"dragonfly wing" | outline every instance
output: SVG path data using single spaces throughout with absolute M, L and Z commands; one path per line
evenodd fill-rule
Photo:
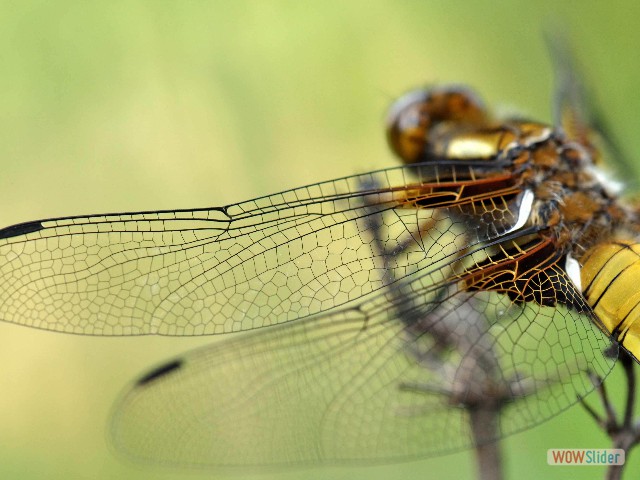
M 560 412 L 593 389 L 586 370 L 606 376 L 615 361 L 602 353 L 611 343 L 593 324 L 593 315 L 565 275 L 563 296 L 573 307 L 517 303 L 502 293 L 458 290 L 452 282 L 439 280 L 438 270 L 429 275 L 409 274 L 402 286 L 389 286 L 373 299 L 333 312 L 230 339 L 192 352 L 152 372 L 130 387 L 116 405 L 112 433 L 116 449 L 138 460 L 175 464 L 230 466 L 311 464 L 321 462 L 357 462 L 375 460 L 400 460 L 441 454 L 469 447 L 475 442 L 469 426 L 469 409 L 465 407 L 479 391 L 503 402 L 496 438 L 523 430 Z M 552 276 L 564 275 L 556 269 Z
M 607 168 L 612 169 L 618 179 L 624 179 L 627 187 L 637 190 L 636 174 L 633 163 L 612 130 L 608 120 L 589 85 L 584 80 L 585 75 L 568 40 L 559 31 L 546 34 L 546 38 L 552 61 L 555 77 L 554 124 L 562 128 L 567 137 L 579 143 L 588 149 L 597 164 L 604 158 Z
M 380 290 L 389 267 L 396 278 L 429 264 L 450 245 L 439 243 L 450 232 L 467 228 L 469 219 L 476 215 L 468 207 L 472 204 L 498 210 L 493 198 L 499 198 L 500 219 L 472 233 L 474 243 L 504 231 L 517 222 L 517 182 L 499 164 L 485 161 L 481 166 L 466 162 L 404 166 L 312 185 L 221 208 L 100 215 L 44 220 L 0 229 L 0 320 L 38 328 L 87 335 L 200 335 L 233 332 L 286 322 L 322 312 Z M 374 247 L 373 223 L 383 225 L 385 249 L 398 251 L 395 266 L 384 265 L 384 260 Z M 457 227 L 442 214 L 454 206 L 458 214 Z

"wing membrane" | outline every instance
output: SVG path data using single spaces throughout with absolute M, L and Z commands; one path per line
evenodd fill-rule
M 0 230 L 0 318 L 5 321 L 51 330 L 90 335 L 203 335 L 248 330 L 317 314 L 373 293 L 383 287 L 385 274 L 400 278 L 464 247 L 461 243 L 476 244 L 498 235 L 514 225 L 518 217 L 517 182 L 498 161 L 477 163 L 457 161 L 399 167 L 308 186 L 221 208 L 99 215 L 54 219 L 27 223 Z M 374 217 L 384 226 L 385 249 L 398 251 L 393 266 L 385 265 L 383 256 L 375 248 L 371 224 Z M 476 219 L 479 206 L 501 214 L 499 220 L 490 217 L 484 225 Z M 450 209 L 453 223 L 441 213 Z M 471 235 L 463 232 L 473 223 Z
M 116 448 L 135 459 L 174 464 L 230 466 L 299 464 L 380 460 L 398 460 L 435 455 L 470 447 L 475 441 L 469 426 L 470 409 L 463 407 L 478 393 L 503 402 L 498 429 L 490 440 L 523 430 L 560 412 L 593 389 L 585 370 L 606 376 L 614 362 L 601 353 L 610 345 L 606 336 L 592 326 L 593 313 L 582 303 L 583 315 L 571 307 L 513 303 L 507 295 L 490 292 L 464 292 L 432 276 L 407 276 L 404 288 L 387 287 L 383 293 L 349 308 L 254 333 L 194 351 L 131 386 L 116 406 L 112 432 Z M 579 304 L 581 296 L 564 276 L 569 295 Z M 564 275 L 558 269 L 552 275 Z

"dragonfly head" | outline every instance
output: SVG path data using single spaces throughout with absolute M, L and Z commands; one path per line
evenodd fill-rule
M 450 124 L 475 126 L 487 124 L 488 114 L 481 100 L 468 88 L 457 86 L 413 90 L 401 97 L 391 106 L 387 119 L 387 139 L 392 149 L 403 162 L 409 164 L 419 161 L 430 146 L 431 134 L 434 128 L 443 124 Z

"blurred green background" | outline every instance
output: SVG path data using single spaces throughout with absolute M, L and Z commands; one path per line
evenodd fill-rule
M 305 184 L 395 164 L 382 133 L 385 110 L 393 98 L 410 88 L 427 83 L 452 82 L 472 84 L 490 104 L 515 108 L 535 118 L 549 120 L 552 76 L 541 32 L 549 24 L 566 31 L 628 156 L 640 150 L 637 90 L 640 4 L 632 1 L 518 1 L 502 2 L 376 1 L 270 2 L 260 0 L 215 2 L 86 2 L 0 1 L 0 224 L 73 214 L 221 205 Z M 185 478 L 185 471 L 132 465 L 119 459 L 109 448 L 105 435 L 111 404 L 127 383 L 155 364 L 214 339 L 138 338 L 89 338 L 38 331 L 0 323 L 0 478 L 42 479 Z M 508 478 L 602 478 L 602 468 L 546 466 L 546 449 L 566 447 L 603 448 L 610 444 L 580 408 L 574 408 L 548 423 L 503 441 Z M 473 452 L 397 465 L 273 472 L 255 478 L 377 479 L 473 478 Z M 631 457 L 627 479 L 640 473 L 640 452 Z M 215 472 L 190 472 L 188 478 L 220 478 Z

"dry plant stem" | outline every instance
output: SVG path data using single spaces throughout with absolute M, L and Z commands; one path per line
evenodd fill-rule
M 619 422 L 602 379 L 590 373 L 591 380 L 596 386 L 599 397 L 605 412 L 605 417 L 601 416 L 591 407 L 582 400 L 580 402 L 589 414 L 613 441 L 612 448 L 623 449 L 627 460 L 632 448 L 640 442 L 640 423 L 633 421 L 636 399 L 636 385 L 635 362 L 626 351 L 620 350 L 619 361 L 624 370 L 627 382 L 627 394 L 624 409 L 623 420 Z M 605 474 L 605 480 L 621 480 L 625 465 L 610 465 Z
M 588 375 L 593 385 L 596 386 L 597 391 L 606 414 L 606 418 L 604 418 L 597 413 L 583 398 L 579 398 L 579 401 L 583 407 L 599 426 L 601 428 L 606 432 L 608 432 L 615 428 L 617 422 L 616 415 L 608 395 L 607 390 L 602 378 L 592 372 L 588 372 Z
M 455 380 L 447 394 L 452 404 L 460 404 L 458 395 L 461 388 L 473 397 L 472 401 L 465 406 L 469 414 L 469 419 L 475 452 L 477 476 L 479 480 L 503 480 L 502 462 L 499 439 L 499 419 L 503 403 L 486 395 L 485 399 L 481 394 L 483 387 L 480 382 L 474 381 L 474 370 L 481 374 L 488 374 L 483 369 L 493 370 L 500 367 L 491 348 L 482 345 L 482 338 L 464 338 L 454 331 L 456 325 L 448 322 L 445 315 L 437 320 L 435 325 L 425 318 L 424 323 L 415 321 L 415 319 L 406 319 L 407 332 L 418 336 L 427 330 L 439 345 L 448 345 L 461 351 L 469 367 L 465 374 Z M 376 248 L 382 255 L 386 272 L 384 280 L 389 289 L 395 290 L 397 295 L 402 296 L 402 286 L 392 285 L 396 280 L 391 274 L 390 261 L 412 245 L 415 241 L 411 236 L 401 243 L 392 251 L 388 250 L 381 239 L 380 231 L 382 227 L 381 218 L 372 207 L 371 214 L 365 217 L 367 230 L 373 232 Z M 469 309 L 465 320 L 470 323 L 485 321 Z M 418 227 L 420 231 L 427 230 L 430 223 Z M 453 365 L 453 370 L 465 370 L 465 368 Z M 470 385 L 475 383 L 476 392 Z M 372 186 L 363 184 L 363 189 Z
M 627 382 L 627 394 L 623 420 L 621 424 L 615 424 L 612 429 L 607 432 L 613 441 L 613 448 L 619 448 L 624 450 L 627 460 L 632 448 L 640 442 L 640 424 L 633 421 L 633 416 L 635 408 L 636 397 L 636 379 L 635 370 L 636 366 L 634 361 L 626 351 L 622 351 L 620 355 L 620 362 L 624 369 Z M 611 465 L 607 470 L 605 478 L 608 480 L 618 480 L 622 478 L 622 474 L 624 469 L 624 465 Z
M 470 411 L 470 418 L 471 428 L 476 442 L 475 451 L 477 466 L 477 478 L 480 480 L 502 480 L 503 477 L 500 444 L 496 441 L 482 442 L 481 438 L 489 433 L 494 440 L 497 436 L 497 428 L 499 417 L 499 409 L 478 409 Z

